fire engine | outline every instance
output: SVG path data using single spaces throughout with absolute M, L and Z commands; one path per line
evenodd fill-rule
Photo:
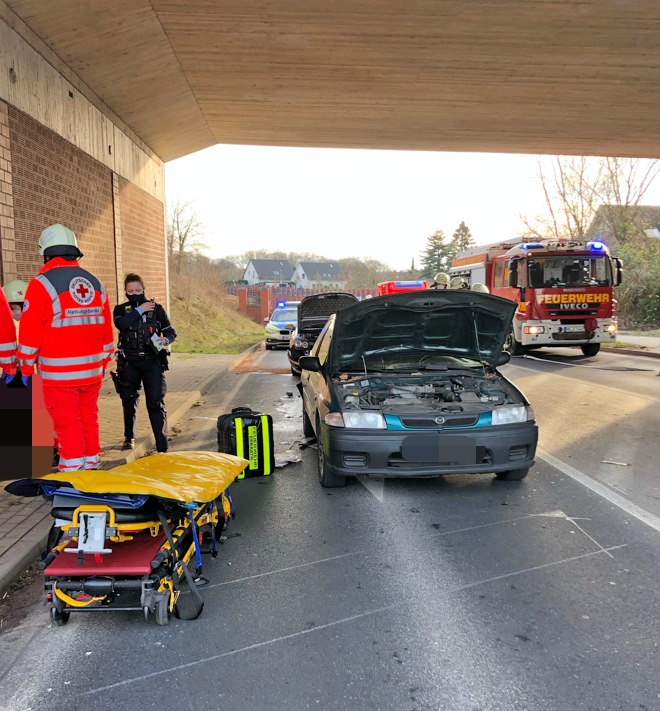
M 427 288 L 427 284 L 426 280 L 418 280 L 414 281 L 392 281 L 382 282 L 377 284 L 377 296 L 410 291 L 422 290 Z
M 536 242 L 500 242 L 472 248 L 458 255 L 452 262 L 450 272 L 467 278 L 471 283 L 482 282 L 489 288 L 490 293 L 515 301 L 518 305 L 506 346 L 512 355 L 522 355 L 528 350 L 544 346 L 579 346 L 585 356 L 596 356 L 602 342 L 615 342 L 617 333 L 616 302 L 612 289 L 622 281 L 622 261 L 611 256 L 605 244 L 599 241 L 561 240 L 543 240 Z

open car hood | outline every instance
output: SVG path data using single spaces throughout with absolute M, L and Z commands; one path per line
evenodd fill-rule
M 515 302 L 497 296 L 465 290 L 446 290 L 408 292 L 379 297 L 360 302 L 337 313 L 328 363 L 331 373 L 362 364 L 366 369 L 414 367 L 416 363 L 443 368 L 443 362 L 455 367 L 466 360 L 484 362 L 495 368 L 509 330 L 516 308 Z
M 325 322 L 333 314 L 359 302 L 356 296 L 352 294 L 343 292 L 325 292 L 304 297 L 298 307 L 298 321 L 301 326 L 304 322 L 321 321 Z

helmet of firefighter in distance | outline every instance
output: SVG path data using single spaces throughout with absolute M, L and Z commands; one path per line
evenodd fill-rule
M 434 280 L 432 286 L 442 288 L 448 288 L 450 283 L 450 279 L 449 275 L 443 272 L 440 272 L 435 275 Z
M 9 303 L 23 303 L 25 299 L 25 294 L 27 287 L 27 283 L 19 279 L 15 279 L 8 282 L 2 287 L 5 295 Z
M 457 276 L 451 278 L 449 285 L 449 289 L 462 289 L 466 288 L 466 283 L 463 277 Z
M 77 240 L 75 234 L 68 228 L 60 224 L 53 224 L 44 229 L 41 234 L 39 240 L 39 254 L 46 257 L 61 256 L 73 256 L 77 257 L 82 256 L 77 244 Z
M 470 290 L 472 291 L 484 293 L 490 293 L 488 288 L 485 284 L 481 283 L 475 283 L 470 286 Z

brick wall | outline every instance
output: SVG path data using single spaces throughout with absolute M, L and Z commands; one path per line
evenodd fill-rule
M 138 273 L 143 279 L 147 295 L 165 306 L 166 302 L 164 220 L 164 207 L 162 203 L 120 176 L 118 182 L 119 212 L 121 216 L 121 264 L 123 272 L 120 288 L 123 288 L 123 275 L 129 272 Z
M 14 227 L 17 276 L 27 281 L 34 276 L 43 263 L 37 249 L 39 234 L 48 224 L 62 223 L 74 231 L 84 256 L 81 265 L 99 278 L 106 287 L 111 305 L 117 301 L 112 179 L 112 172 L 59 136 L 14 107 L 8 106 L 8 119 L 11 141 L 11 169 L 13 188 Z
M 13 197 L 13 181 L 11 171 L 11 157 L 8 106 L 0 100 L 0 245 L 1 249 L 0 258 L 0 283 L 4 283 L 17 277 L 16 270 Z

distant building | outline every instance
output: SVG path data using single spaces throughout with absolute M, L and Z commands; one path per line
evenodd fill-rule
M 268 286 L 292 282 L 294 268 L 288 260 L 266 259 L 251 259 L 246 268 L 243 277 L 248 285 L 263 284 Z
M 628 237 L 645 235 L 649 237 L 660 237 L 660 206 L 639 205 L 635 206 L 613 205 L 601 205 L 597 210 L 587 230 L 588 239 L 601 239 L 608 245 L 620 235 L 625 227 L 625 233 Z
M 306 288 L 313 288 L 315 287 L 345 289 L 345 283 L 341 277 L 341 267 L 338 263 L 330 262 L 299 262 L 295 268 L 292 279 L 297 287 Z

